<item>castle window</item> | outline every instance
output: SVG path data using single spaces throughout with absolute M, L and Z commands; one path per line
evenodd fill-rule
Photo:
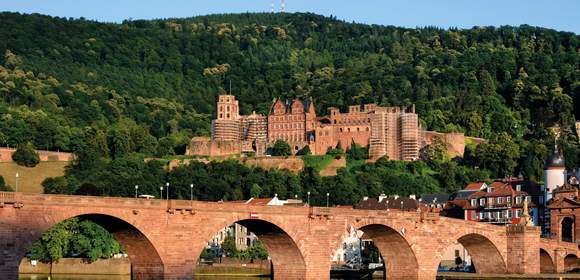
M 361 131 L 360 130 L 359 126 L 358 128 L 357 126 L 357 132 Z
M 334 123 L 335 125 L 337 122 L 335 118 Z
M 350 128 L 347 128 L 347 131 L 350 132 Z
M 369 131 L 369 129 L 370 128 L 366 127 L 366 131 Z
M 220 114 L 219 117 L 222 118 L 223 118 L 223 114 Z
M 230 110 L 230 106 L 226 106 L 226 111 L 229 112 Z
M 340 132 L 343 132 L 343 128 L 340 128 Z

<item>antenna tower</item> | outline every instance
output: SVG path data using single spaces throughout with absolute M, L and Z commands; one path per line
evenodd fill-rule
M 271 13 L 274 14 L 274 0 L 271 0 L 271 4 L 270 5 L 271 9 Z
M 285 0 L 281 0 L 281 13 L 284 14 L 285 10 Z

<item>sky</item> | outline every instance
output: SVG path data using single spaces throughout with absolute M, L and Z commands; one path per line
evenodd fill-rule
M 580 0 L 411 0 L 285 0 L 286 12 L 311 12 L 324 15 L 334 15 L 339 19 L 361 23 L 415 27 L 430 26 L 468 28 L 475 26 L 491 26 L 527 24 L 580 34 Z M 103 22 L 120 22 L 125 19 L 144 19 L 186 17 L 218 13 L 270 12 L 271 0 L 166 0 L 162 1 L 140 0 L 0 0 L 0 11 L 9 11 L 25 13 L 38 13 L 62 17 L 86 18 Z M 274 0 L 276 12 L 280 10 L 281 0 Z

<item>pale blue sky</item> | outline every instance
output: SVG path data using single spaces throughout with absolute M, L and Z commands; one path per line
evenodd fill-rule
M 287 12 L 312 12 L 325 15 L 335 15 L 340 19 L 365 23 L 411 27 L 431 25 L 442 27 L 471 27 L 477 25 L 514 25 L 527 24 L 574 32 L 580 35 L 580 0 L 407 0 L 285 0 Z M 117 22 L 130 18 L 141 19 L 176 17 L 184 17 L 217 13 L 262 12 L 269 11 L 271 0 L 168 0 L 164 1 L 134 0 L 0 0 L 0 11 L 14 11 L 26 13 L 38 13 L 64 17 L 83 17 L 100 21 Z M 276 10 L 280 9 L 280 0 L 275 0 Z

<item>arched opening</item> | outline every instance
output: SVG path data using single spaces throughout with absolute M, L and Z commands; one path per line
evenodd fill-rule
M 303 256 L 294 240 L 280 227 L 270 222 L 257 219 L 248 219 L 238 221 L 220 231 L 207 244 L 199 258 L 196 269 L 196 277 L 207 277 L 207 275 L 219 275 L 232 270 L 248 275 L 261 276 L 268 274 L 274 279 L 304 279 L 306 275 L 306 266 Z M 265 256 L 260 252 L 265 249 Z
M 372 244 L 369 243 L 365 244 L 365 248 L 372 246 L 376 246 L 385 265 L 384 268 L 384 272 L 387 279 L 418 279 L 418 275 L 419 269 L 416 257 L 411 247 L 402 234 L 390 227 L 378 224 L 372 224 L 359 228 L 363 233 L 362 240 L 372 240 Z M 363 251 L 363 259 L 365 258 Z
M 543 273 L 554 273 L 556 272 L 554 264 L 552 258 L 549 254 L 548 252 L 543 249 L 540 249 L 540 272 Z
M 467 234 L 457 240 L 467 251 L 470 257 L 473 268 L 468 271 L 486 274 L 501 274 L 506 273 L 506 266 L 502 256 L 494 244 L 486 237 L 479 234 Z
M 561 240 L 567 242 L 574 242 L 574 237 L 573 233 L 574 223 L 573 219 L 569 217 L 566 217 L 562 219 L 561 226 Z
M 458 272 L 467 273 L 498 274 L 506 273 L 506 266 L 502 256 L 494 244 L 485 236 L 478 234 L 468 234 L 461 237 L 455 242 L 442 251 L 441 261 L 438 268 L 438 273 Z
M 76 255 L 84 244 L 90 251 L 81 256 L 83 261 L 69 259 L 61 265 L 61 271 L 55 271 L 52 261 L 53 257 L 45 257 L 45 261 L 49 263 L 44 269 L 39 266 L 37 272 L 43 273 L 84 274 L 91 274 L 86 270 L 92 270 L 91 265 L 100 267 L 95 269 L 96 274 L 104 274 L 103 267 L 108 270 L 123 274 L 134 279 L 162 279 L 164 274 L 164 267 L 158 252 L 145 235 L 138 229 L 132 225 L 118 218 L 112 216 L 99 214 L 88 214 L 70 218 L 52 226 L 48 231 L 53 236 L 49 239 L 44 235 L 40 238 L 44 241 L 35 243 L 32 239 L 27 246 L 28 252 L 22 258 L 30 256 L 32 251 L 55 250 L 42 247 L 48 244 L 46 239 L 64 248 L 71 247 L 60 252 L 63 252 L 61 261 Z M 115 260 L 110 253 L 116 253 L 106 244 L 99 244 L 98 236 L 103 234 L 103 229 L 109 232 L 119 244 L 124 254 L 128 257 L 128 261 L 120 259 Z M 98 258 L 109 259 L 104 261 L 98 260 L 91 264 L 87 264 L 88 255 L 95 257 L 95 253 Z M 35 262 L 31 259 L 29 264 L 21 262 L 20 271 L 25 269 L 22 264 L 31 265 L 40 265 L 40 262 Z M 83 229 L 87 235 L 79 235 L 78 229 Z M 78 223 L 78 227 L 73 226 L 66 228 L 72 223 Z M 93 223 L 83 223 L 89 221 Z M 68 241 L 70 245 L 65 245 Z M 38 256 L 43 253 L 33 255 Z M 53 231 L 50 229 L 59 229 Z
M 573 254 L 570 254 L 566 256 L 564 260 L 564 271 L 567 272 L 571 271 L 577 268 L 578 268 L 579 260 L 577 256 Z

